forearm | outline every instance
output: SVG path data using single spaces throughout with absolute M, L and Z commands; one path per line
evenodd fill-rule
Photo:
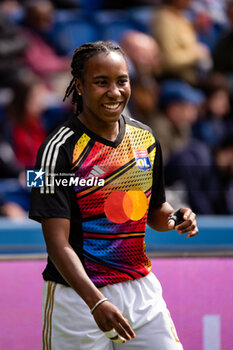
M 168 225 L 168 218 L 171 213 L 175 211 L 174 210 L 172 206 L 167 202 L 165 202 L 159 207 L 148 212 L 148 225 L 153 229 L 159 231 L 167 231 L 169 230 Z
M 57 225 L 56 234 L 53 227 L 51 230 L 51 223 L 47 220 L 46 224 L 42 224 L 47 247 L 48 254 L 50 258 L 60 273 L 67 282 L 80 296 L 91 309 L 99 300 L 104 299 L 104 295 L 100 291 L 92 282 L 88 276 L 78 256 L 73 249 L 69 243 L 67 238 L 61 235 L 59 231 L 63 229 L 62 224 L 61 226 Z

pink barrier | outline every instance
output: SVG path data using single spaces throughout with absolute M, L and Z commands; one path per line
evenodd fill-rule
M 164 296 L 174 321 L 185 350 L 232 350 L 233 338 L 232 326 L 233 322 L 233 295 L 232 291 L 233 281 L 233 258 L 185 258 L 173 259 L 152 259 L 153 271 L 159 279 L 163 287 Z M 0 350 L 40 350 L 41 326 L 41 312 L 40 308 L 41 302 L 42 282 L 41 273 L 45 264 L 45 261 L 1 261 L 0 266 L 0 279 L 1 283 L 0 296 Z M 207 346 L 209 339 L 204 339 L 206 335 L 203 331 L 203 318 L 207 315 L 217 316 L 221 323 L 219 338 L 220 345 L 215 344 L 212 348 Z

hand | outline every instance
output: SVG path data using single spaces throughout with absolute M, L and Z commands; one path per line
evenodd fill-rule
M 118 308 L 108 301 L 106 301 L 100 305 L 94 310 L 93 315 L 94 318 L 99 328 L 104 332 L 110 331 L 114 328 L 120 336 L 124 338 L 126 342 L 126 340 L 130 340 L 131 338 L 135 338 L 135 334 L 128 322 L 126 318 L 123 315 Z M 117 339 L 119 337 L 114 337 L 116 338 L 110 338 L 113 340 Z
M 26 213 L 22 207 L 18 204 L 14 202 L 7 202 L 2 206 L 1 210 L 3 215 L 10 218 L 11 219 L 16 219 L 14 220 L 21 219 L 27 218 L 26 217 Z
M 203 59 L 210 58 L 211 54 L 210 56 L 210 51 L 206 45 L 201 43 L 197 43 L 196 45 L 196 49 L 198 53 L 198 57 L 199 59 Z
M 182 234 L 187 233 L 187 237 L 192 237 L 198 234 L 199 231 L 198 231 L 196 219 L 196 214 L 192 212 L 192 210 L 188 208 L 182 208 L 181 211 L 183 215 L 183 222 L 177 225 L 175 224 L 174 220 L 169 220 L 168 218 L 168 227 L 170 230 L 174 229 L 178 231 L 179 234 Z

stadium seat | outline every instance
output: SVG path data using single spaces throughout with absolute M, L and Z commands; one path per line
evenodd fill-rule
M 131 20 L 137 23 L 141 26 L 141 30 L 146 33 L 149 34 L 150 34 L 151 30 L 151 26 L 152 18 L 154 17 L 155 13 L 155 8 L 151 6 L 148 6 L 144 7 L 138 7 L 130 8 L 128 14 Z
M 27 211 L 29 210 L 30 200 L 30 191 L 23 188 L 22 187 L 17 179 L 0 179 L 0 190 L 1 198 L 2 198 L 4 202 L 14 202 L 20 205 Z
M 124 31 L 133 29 L 136 30 L 143 31 L 143 26 L 139 22 L 135 21 L 128 16 L 128 11 L 122 10 L 104 10 L 96 12 L 93 16 L 94 20 L 97 23 L 101 30 L 101 40 L 109 40 L 119 42 L 122 35 Z
M 53 41 L 55 46 L 61 47 L 63 52 L 68 55 L 72 55 L 74 50 L 79 46 L 86 42 L 90 42 L 94 41 L 99 40 L 99 31 L 97 26 L 88 19 L 83 18 L 79 17 L 76 19 L 70 20 L 57 22 L 54 29 Z

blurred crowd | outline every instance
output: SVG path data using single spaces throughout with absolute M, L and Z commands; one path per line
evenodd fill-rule
M 69 62 L 75 48 L 84 42 L 100 40 L 111 40 L 119 43 L 125 51 L 130 71 L 132 94 L 129 104 L 125 113 L 150 126 L 161 143 L 164 158 L 165 178 L 168 199 L 175 207 L 188 205 L 198 214 L 218 214 L 229 215 L 233 214 L 233 6 L 233 0 L 145 0 L 112 1 L 64 0 L 52 1 L 46 0 L 20 1 L 6 0 L 0 2 L 0 215 L 15 218 L 25 217 L 28 210 L 30 192 L 26 185 L 26 170 L 33 169 L 38 148 L 47 135 L 56 127 L 73 114 L 73 108 L 70 102 L 62 102 L 66 87 L 70 80 Z

